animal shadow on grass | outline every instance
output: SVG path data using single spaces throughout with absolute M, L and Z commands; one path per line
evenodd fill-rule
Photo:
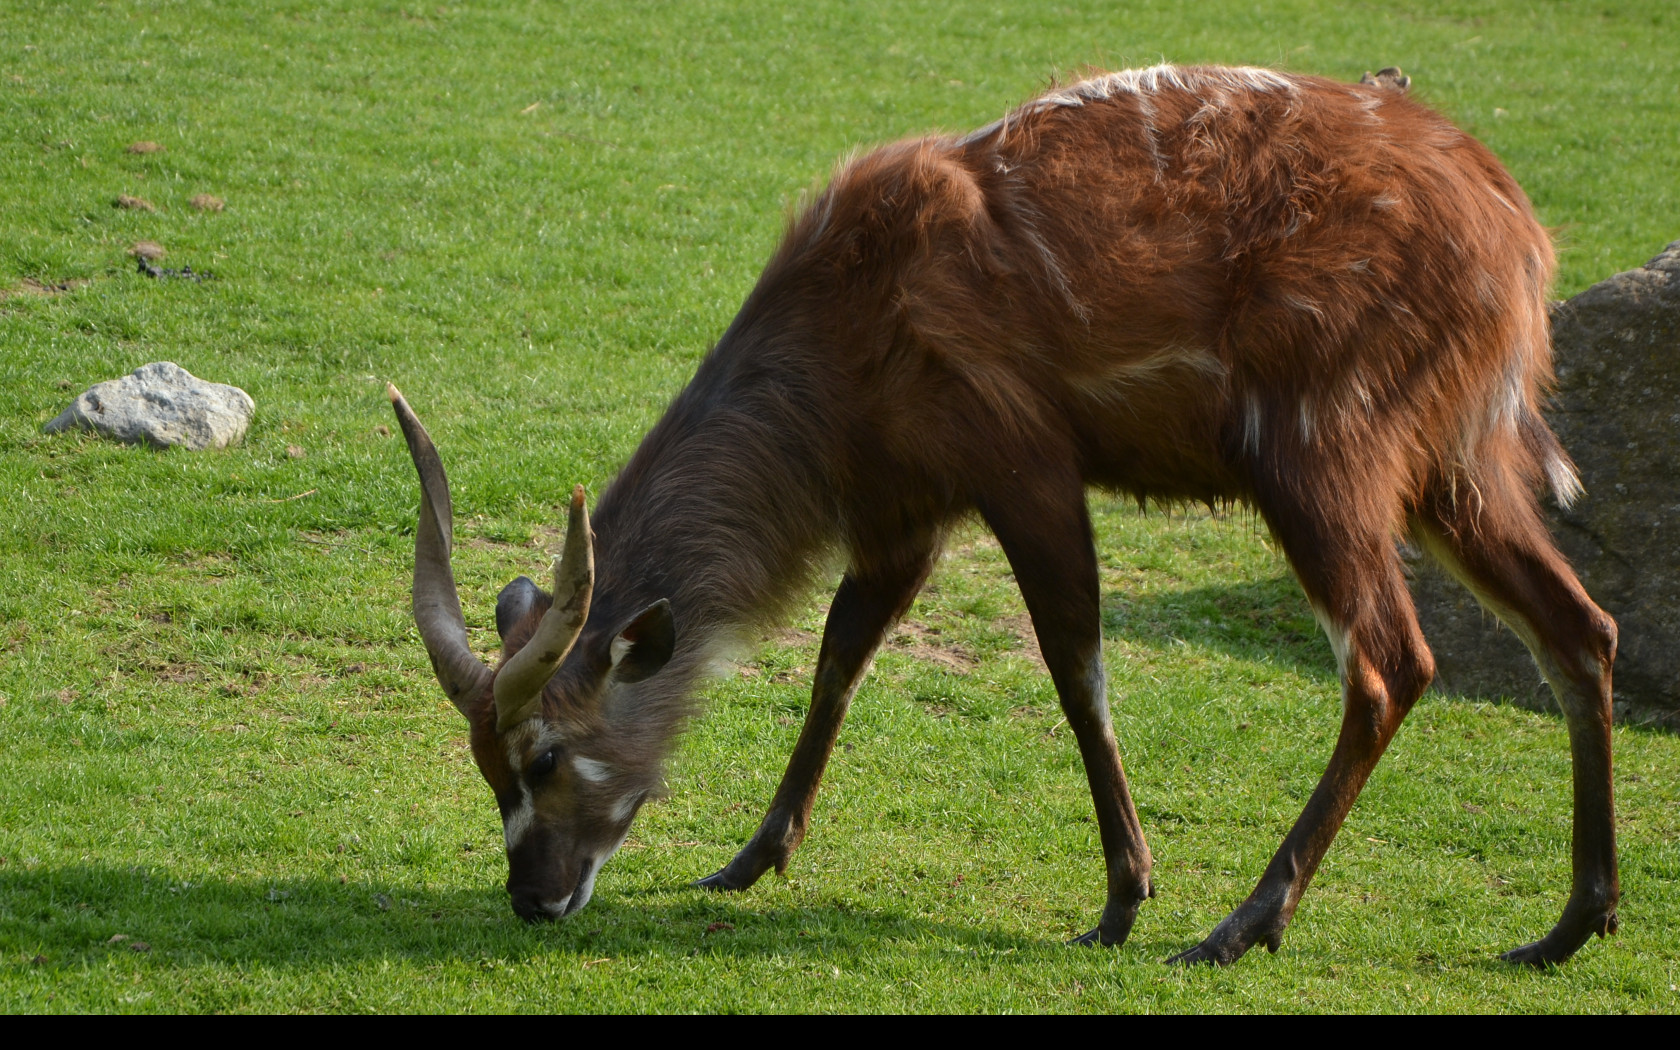
M 1292 576 L 1286 576 L 1234 585 L 1200 587 L 1138 596 L 1121 589 L 1105 589 L 1102 605 L 1104 637 L 1162 649 L 1181 644 L 1213 650 L 1238 659 L 1269 662 L 1337 689 L 1339 679 L 1333 654 Z M 1462 703 L 1493 703 L 1546 713 L 1561 720 L 1562 712 L 1549 690 L 1541 689 L 1525 698 L 1458 691 L 1438 677 L 1425 695 Z M 1680 728 L 1652 724 L 1641 728 L 1659 732 L 1673 732 Z M 1492 613 L 1485 613 L 1486 621 L 1494 622 Z M 1433 646 L 1437 639 L 1425 638 Z
M 8 964 L 42 955 L 41 965 L 75 969 L 117 953 L 143 952 L 149 966 L 239 965 L 312 966 L 398 957 L 431 960 L 519 960 L 540 952 L 707 954 L 825 956 L 892 943 L 921 945 L 923 950 L 1000 954 L 1049 944 L 972 926 L 935 923 L 905 911 L 842 905 L 793 906 L 722 897 L 674 882 L 671 890 L 604 892 L 584 911 L 559 923 L 527 925 L 514 916 L 499 885 L 447 890 L 331 878 L 194 880 L 139 868 L 82 864 L 0 871 L 0 949 Z
M 1122 589 L 1105 589 L 1102 601 L 1103 637 L 1161 649 L 1183 644 L 1214 650 L 1239 659 L 1269 661 L 1306 676 L 1336 681 L 1337 674 L 1333 652 L 1313 619 L 1304 597 L 1290 576 L 1230 585 L 1208 586 L 1138 595 Z

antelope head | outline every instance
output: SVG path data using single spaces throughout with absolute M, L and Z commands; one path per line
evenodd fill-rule
M 471 651 L 451 566 L 452 508 L 446 475 L 429 435 L 395 387 L 387 389 L 421 481 L 422 496 L 416 540 L 412 610 L 435 673 L 446 695 L 469 721 L 473 757 L 496 798 L 503 824 L 509 867 L 507 887 L 515 913 L 530 922 L 572 914 L 588 902 L 598 870 L 623 842 L 637 810 L 659 784 L 658 766 L 618 755 L 611 712 L 626 708 L 619 691 L 660 671 L 673 653 L 675 637 L 669 602 L 659 600 L 621 624 L 602 626 L 588 621 L 594 584 L 593 544 L 582 486 L 574 488 L 562 554 L 553 565 L 553 593 L 544 592 L 523 575 L 501 590 L 495 616 L 503 646 L 498 667 L 488 667 Z

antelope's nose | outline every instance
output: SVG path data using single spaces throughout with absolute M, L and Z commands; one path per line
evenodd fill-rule
M 552 921 L 556 916 L 546 908 L 536 893 L 524 893 L 515 891 L 510 893 L 512 910 L 523 920 L 529 923 L 544 921 Z

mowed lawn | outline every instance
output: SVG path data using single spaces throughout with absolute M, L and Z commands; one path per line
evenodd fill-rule
M 1163 968 L 1246 894 L 1324 767 L 1339 719 L 1334 660 L 1281 560 L 1250 516 L 1135 508 L 1095 493 L 1116 730 L 1155 857 L 1157 892 L 1123 949 L 1065 948 L 1098 917 L 1104 880 L 1085 781 L 1000 551 L 978 527 L 963 531 L 854 704 L 805 845 L 787 872 L 735 897 L 687 888 L 732 856 L 762 814 L 805 711 L 825 596 L 707 688 L 708 705 L 587 909 L 562 924 L 526 927 L 508 909 L 500 824 L 407 613 L 417 486 L 382 390 L 398 383 L 436 436 L 455 484 L 457 571 L 476 645 L 493 650 L 492 596 L 511 576 L 543 569 L 572 483 L 598 493 L 726 325 L 776 242 L 788 208 L 850 150 L 911 133 L 982 125 L 1059 74 L 1160 61 L 1256 63 L 1344 78 L 1397 63 L 1421 95 L 1492 146 L 1526 188 L 1562 247 L 1560 296 L 1644 261 L 1680 233 L 1680 14 L 1668 3 L 799 3 L 7 3 L 0 13 L 0 1011 L 1674 1011 L 1680 1008 L 1680 739 L 1634 726 L 1616 731 L 1624 893 L 1621 932 L 1551 973 L 1512 969 L 1493 956 L 1549 929 L 1568 891 L 1569 761 L 1559 718 L 1431 694 L 1414 712 L 1347 822 L 1276 956 L 1259 950 L 1227 970 Z M 157 359 L 250 391 L 259 412 L 240 448 L 195 455 L 39 432 L 84 387 Z M 144 238 L 211 281 L 154 281 L 134 272 L 129 248 Z

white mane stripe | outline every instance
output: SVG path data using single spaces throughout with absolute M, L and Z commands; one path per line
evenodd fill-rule
M 1163 63 L 1151 67 L 1108 73 L 1050 91 L 1021 105 L 1009 116 L 968 133 L 957 140 L 958 146 L 968 146 L 992 137 L 1007 135 L 1011 117 L 1028 116 L 1054 108 L 1079 108 L 1090 102 L 1107 101 L 1119 95 L 1129 95 L 1136 98 L 1146 117 L 1152 124 L 1153 108 L 1148 97 L 1170 90 L 1195 94 L 1216 93 L 1221 95 L 1231 91 L 1270 92 L 1294 92 L 1297 84 L 1290 76 L 1260 67 L 1214 67 L 1190 69 Z
M 1157 93 L 1164 90 L 1199 92 L 1207 89 L 1268 91 L 1292 91 L 1296 85 L 1289 77 L 1271 70 L 1257 67 L 1218 67 L 1202 69 L 1185 69 L 1167 63 L 1151 67 L 1110 73 L 1084 81 L 1042 96 L 1042 100 L 1061 105 L 1079 105 L 1084 102 L 1107 99 L 1116 93 Z

